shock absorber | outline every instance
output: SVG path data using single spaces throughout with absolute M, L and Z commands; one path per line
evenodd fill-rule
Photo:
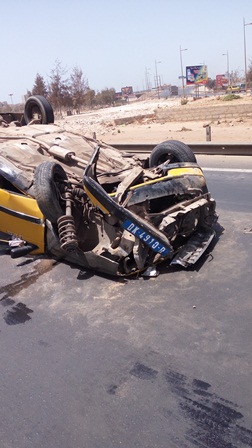
M 58 230 L 61 248 L 67 251 L 67 252 L 71 252 L 75 251 L 78 246 L 78 243 L 74 219 L 72 215 L 71 204 L 72 197 L 71 193 L 67 191 L 65 194 L 66 204 L 66 214 L 57 219 Z

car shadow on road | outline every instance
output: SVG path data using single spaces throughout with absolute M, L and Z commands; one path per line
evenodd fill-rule
M 70 267 L 70 270 L 77 271 L 76 278 L 81 281 L 88 280 L 95 276 L 109 280 L 118 283 L 126 283 L 130 281 L 136 281 L 140 279 L 147 281 L 153 278 L 153 276 L 143 276 L 143 272 L 138 272 L 125 276 L 112 276 L 108 274 L 101 273 L 88 268 L 84 268 L 80 269 L 80 266 L 74 264 L 66 261 L 63 259 L 53 259 L 45 255 L 40 256 L 33 256 L 22 257 L 22 258 L 17 266 L 25 266 L 39 259 L 54 260 L 53 265 L 60 263 L 64 264 Z M 213 251 L 220 238 L 224 231 L 224 228 L 219 223 L 215 223 L 214 229 L 216 236 L 210 244 L 206 251 L 195 264 L 187 268 L 187 271 L 200 271 L 205 262 L 214 259 Z M 157 275 L 164 275 L 168 273 L 180 271 L 182 266 L 171 266 L 165 261 L 157 265 Z M 0 243 L 0 255 L 7 255 L 10 249 L 5 243 Z

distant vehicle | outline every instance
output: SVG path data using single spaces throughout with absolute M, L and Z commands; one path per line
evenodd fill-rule
M 227 86 L 226 92 L 229 93 L 238 93 L 239 91 L 239 87 L 236 85 L 231 85 Z
M 246 91 L 246 84 L 244 83 L 238 83 L 240 84 L 233 85 L 229 85 L 226 90 L 227 93 L 239 93 L 245 91 Z
M 240 83 L 239 85 L 238 83 L 239 89 L 240 92 L 245 91 L 246 91 L 246 84 L 244 83 Z

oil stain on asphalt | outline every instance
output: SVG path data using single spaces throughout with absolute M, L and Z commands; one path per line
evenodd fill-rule
M 55 261 L 47 260 L 41 260 L 35 267 L 34 271 L 30 273 L 26 273 L 22 275 L 20 279 L 13 283 L 4 286 L 0 288 L 0 296 L 2 293 L 2 297 L 0 300 L 0 304 L 5 307 L 12 307 L 6 310 L 3 316 L 3 318 L 7 325 L 12 325 L 23 324 L 32 319 L 31 318 L 30 314 L 34 312 L 22 302 L 17 303 L 11 298 L 16 296 L 24 289 L 26 289 L 37 281 L 38 278 L 45 273 L 51 270 L 55 264 Z
M 159 372 L 155 370 L 140 363 L 135 363 L 134 367 L 133 368 L 130 372 L 130 374 L 137 377 L 141 379 L 147 380 L 151 380 L 155 379 L 158 373 Z
M 26 305 L 20 302 L 15 305 L 9 310 L 7 310 L 3 317 L 4 321 L 9 325 L 15 325 L 23 323 L 24 323 L 32 318 L 28 315 L 34 311 L 30 309 L 26 306 Z
M 210 384 L 198 379 L 189 380 L 186 376 L 172 370 L 168 370 L 165 374 L 165 379 L 170 389 L 177 397 L 180 409 L 186 420 L 190 420 L 190 428 L 185 435 L 186 440 L 191 443 L 191 446 L 206 448 L 229 448 L 252 447 L 252 431 L 242 426 L 242 421 L 244 416 L 240 411 L 238 405 L 224 399 L 212 392 Z
M 140 362 L 136 362 L 128 373 L 140 380 L 150 380 L 150 384 L 158 381 L 163 390 L 164 385 L 168 393 L 173 395 L 178 404 L 178 410 L 179 414 L 176 419 L 182 418 L 187 424 L 184 434 L 175 435 L 173 442 L 178 448 L 239 448 L 252 447 L 252 431 L 243 425 L 245 418 L 239 405 L 221 397 L 212 391 L 212 385 L 200 379 L 191 379 L 175 370 L 163 368 L 160 372 Z M 107 393 L 115 396 L 120 390 L 121 385 L 113 383 L 107 389 Z M 169 408 L 162 408 L 161 413 L 168 421 L 173 411 Z M 169 438 L 172 439 L 172 433 Z

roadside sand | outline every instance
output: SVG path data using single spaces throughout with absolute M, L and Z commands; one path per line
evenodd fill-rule
M 180 106 L 180 99 L 166 99 L 155 100 L 137 101 L 121 106 L 106 108 L 93 111 L 88 111 L 81 114 L 62 118 L 56 121 L 60 126 L 68 130 L 81 133 L 87 136 L 92 137 L 95 132 L 98 139 L 110 144 L 121 143 L 157 143 L 169 139 L 174 139 L 190 143 L 206 142 L 206 133 L 205 124 L 211 124 L 211 141 L 225 143 L 231 142 L 238 143 L 250 143 L 252 134 L 252 118 L 237 118 L 230 120 L 220 120 L 217 122 L 207 123 L 202 121 L 186 122 L 167 122 L 163 124 L 155 122 L 154 111 L 159 107 L 176 107 Z M 220 105 L 220 100 L 214 97 L 203 98 L 198 101 L 191 101 L 184 107 L 207 107 L 210 105 Z M 115 125 L 115 119 L 129 117 L 139 117 L 133 123 L 127 124 Z M 244 95 L 238 100 L 233 100 L 232 105 L 235 101 L 251 104 L 251 112 L 252 110 L 252 95 Z

